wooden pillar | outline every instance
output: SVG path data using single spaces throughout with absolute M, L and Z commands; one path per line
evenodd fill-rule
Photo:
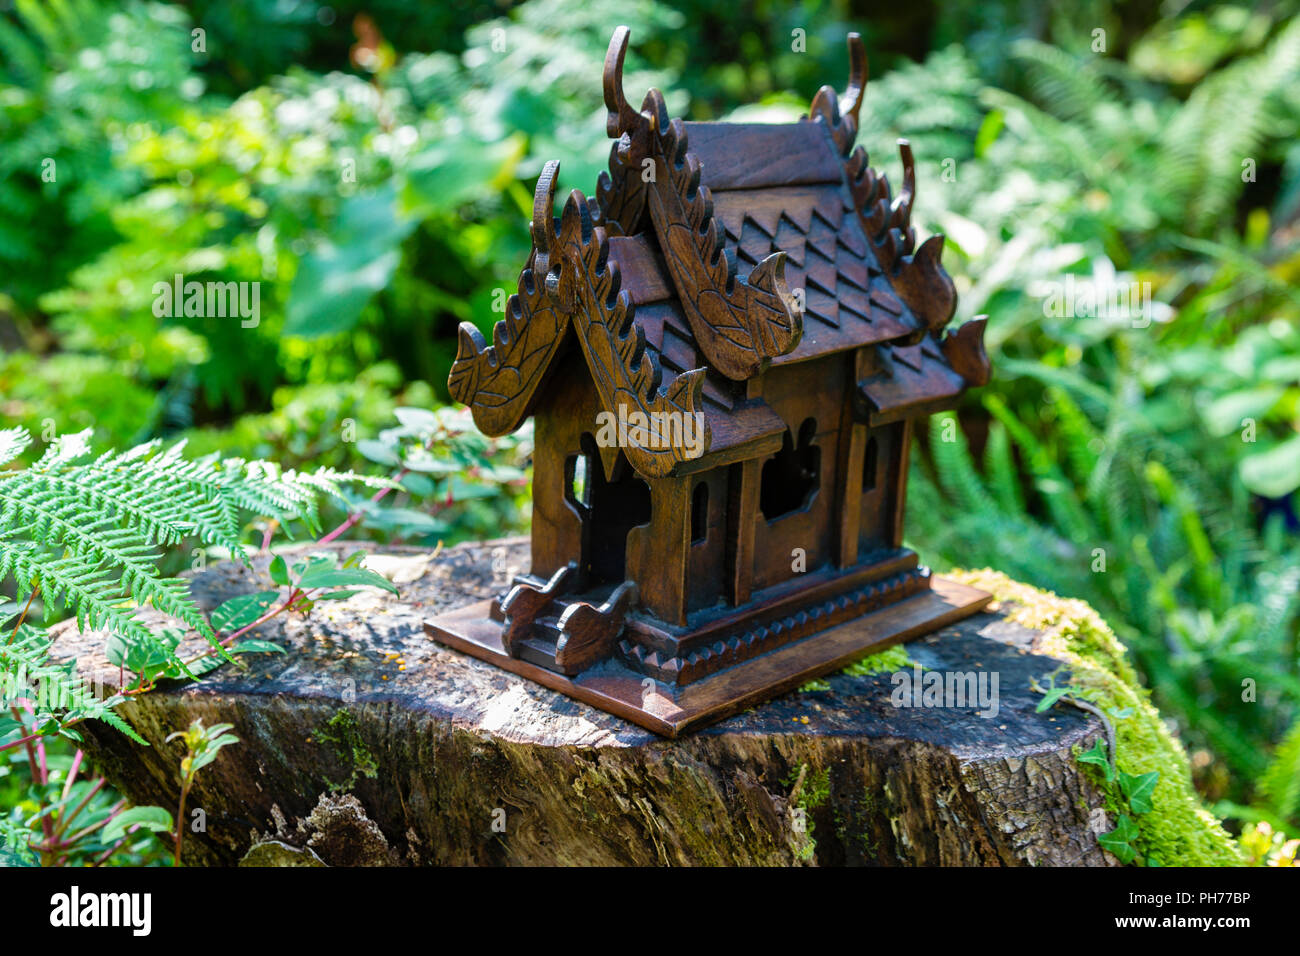
M 754 459 L 734 464 L 729 468 L 726 523 L 725 582 L 728 599 L 736 607 L 749 602 L 752 596 L 754 568 L 755 522 L 761 519 L 759 505 L 762 459 Z M 745 401 L 762 399 L 764 386 L 764 374 L 757 374 L 745 382 Z
M 754 564 L 755 521 L 760 520 L 759 503 L 759 490 L 762 463 L 758 458 L 731 465 L 729 472 L 727 511 L 726 581 L 729 599 L 735 607 L 746 603 L 751 599 Z
M 838 567 L 846 568 L 856 564 L 858 558 L 863 490 L 862 481 L 865 450 L 868 439 L 868 428 L 866 424 L 855 419 L 853 396 L 859 382 L 869 374 L 874 365 L 874 359 L 868 347 L 855 350 L 852 358 L 853 366 L 842 410 L 841 424 L 839 432 L 842 437 L 839 452 L 839 486 L 837 490 L 839 519 L 836 531 L 837 536 L 835 555 Z
M 897 490 L 894 496 L 894 511 L 889 537 L 889 545 L 896 548 L 902 546 L 907 483 L 909 474 L 910 452 L 913 428 L 913 420 L 906 419 L 899 424 L 898 435 L 899 446 L 896 454 L 894 486 Z
M 686 580 L 690 548 L 691 497 L 694 484 L 693 476 L 663 478 L 649 482 L 651 494 L 651 520 L 648 527 L 634 527 L 629 531 L 627 550 L 627 577 L 638 582 L 640 590 L 640 603 L 665 622 L 676 624 L 686 624 L 687 600 Z

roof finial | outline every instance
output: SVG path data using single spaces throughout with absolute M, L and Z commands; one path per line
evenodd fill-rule
M 622 79 L 624 60 L 630 37 L 630 29 L 624 24 L 615 29 L 608 46 L 603 69 L 603 83 L 604 101 L 607 108 L 607 135 L 611 138 L 617 138 L 635 125 L 639 115 L 628 103 L 624 96 Z
M 858 118 L 868 75 L 868 62 L 861 36 L 856 32 L 850 32 L 847 39 L 850 55 L 850 73 L 848 85 L 841 99 L 840 112 L 842 116 L 852 116 L 855 131 L 858 127 Z
M 549 270 L 550 239 L 554 232 L 554 198 L 557 185 L 560 165 L 558 159 L 546 162 L 535 189 L 533 212 L 530 228 L 537 262 L 537 271 L 543 275 Z

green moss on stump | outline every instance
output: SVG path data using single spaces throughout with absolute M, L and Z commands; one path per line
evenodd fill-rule
M 323 727 L 312 731 L 312 738 L 316 743 L 328 746 L 334 750 L 340 761 L 350 768 L 350 775 L 345 781 L 329 783 L 331 793 L 354 789 L 360 775 L 373 779 L 378 775 L 378 761 L 368 748 L 358 728 L 355 717 L 346 709 L 339 709 Z
M 905 645 L 898 644 L 863 658 L 843 669 L 842 673 L 851 676 L 870 676 L 878 673 L 893 672 L 910 669 L 914 663 L 908 655 Z M 825 679 L 816 679 L 806 683 L 799 688 L 799 692 L 807 693 L 830 690 L 830 685 Z
M 986 569 L 949 572 L 948 577 L 992 593 L 1008 619 L 1025 627 L 1043 632 L 1034 649 L 1068 664 L 1072 683 L 1093 693 L 1095 702 L 1111 715 L 1128 710 L 1130 715 L 1114 721 L 1117 738 L 1117 762 L 1119 769 L 1134 775 L 1157 770 L 1161 776 L 1152 796 L 1153 809 L 1148 814 L 1132 815 L 1140 830 L 1137 847 L 1145 857 L 1166 866 L 1242 865 L 1244 861 L 1236 844 L 1214 816 L 1204 809 L 1193 787 L 1186 753 L 1164 724 L 1126 656 L 1125 649 L 1098 613 L 1082 600 L 1066 599 L 1015 581 L 1001 573 Z M 1107 794 L 1107 811 L 1113 815 L 1127 804 L 1115 784 L 1105 784 L 1098 774 L 1099 787 Z

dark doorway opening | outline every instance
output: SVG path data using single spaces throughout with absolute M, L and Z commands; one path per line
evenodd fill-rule
M 879 456 L 876 436 L 870 436 L 865 447 L 862 481 L 862 492 L 874 491 L 877 485 L 878 461 Z
M 766 520 L 770 522 L 785 515 L 805 509 L 810 503 L 818 488 L 820 472 L 820 449 L 814 442 L 816 431 L 816 420 L 810 417 L 800 426 L 797 443 L 793 439 L 789 428 L 785 432 L 782 449 L 763 465 L 760 487 L 760 508 Z
M 581 437 L 582 452 L 568 457 L 565 468 L 565 496 L 583 520 L 583 569 L 589 586 L 622 583 L 626 577 L 626 538 L 631 528 L 649 523 L 651 516 L 650 489 L 623 457 L 619 456 L 612 479 L 606 479 L 602 462 L 594 438 L 588 432 Z
M 694 489 L 692 501 L 691 520 L 691 541 L 693 545 L 706 542 L 708 529 L 708 505 L 709 487 L 707 481 L 701 481 Z

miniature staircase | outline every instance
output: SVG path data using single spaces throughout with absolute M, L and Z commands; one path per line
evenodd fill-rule
M 626 615 L 636 601 L 638 592 L 634 582 L 627 581 L 613 589 L 607 600 L 598 606 L 586 600 L 567 600 L 563 597 L 577 585 L 577 564 L 571 563 L 557 571 L 543 586 L 528 580 L 520 580 L 499 604 L 499 612 L 503 619 L 502 644 L 509 655 L 571 677 L 609 655 L 623 630 Z

